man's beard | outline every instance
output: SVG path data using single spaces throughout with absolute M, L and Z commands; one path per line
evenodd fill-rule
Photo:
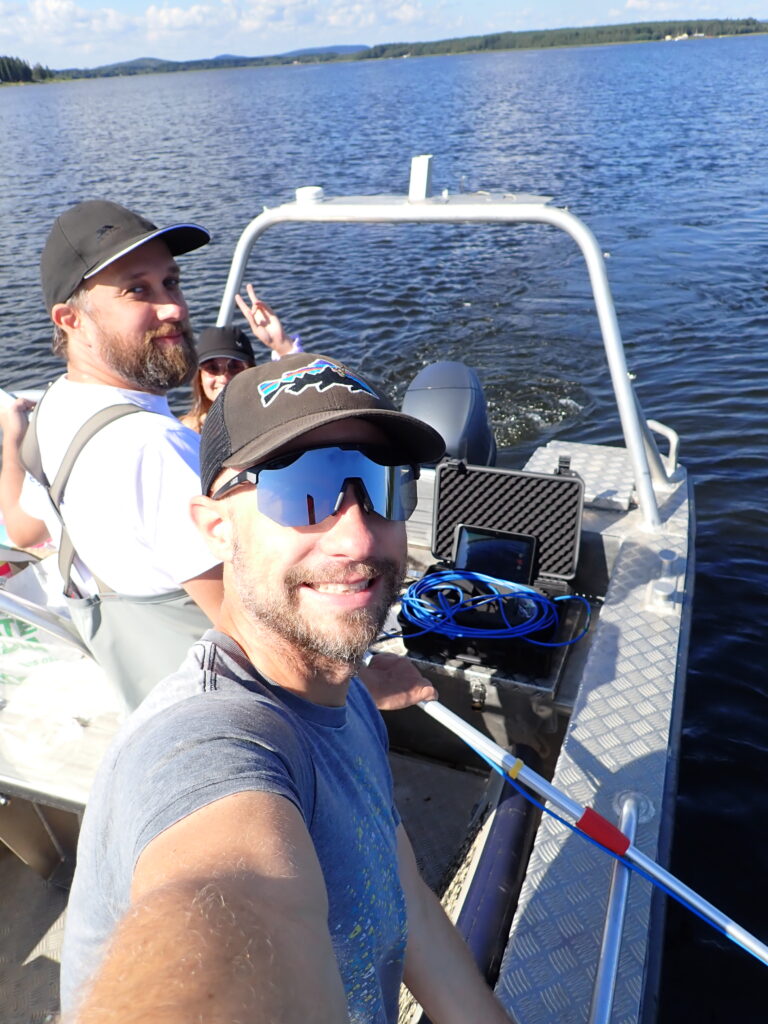
M 404 566 L 385 559 L 376 559 L 347 563 L 341 571 L 338 566 L 329 566 L 325 569 L 308 570 L 299 565 L 289 569 L 283 580 L 282 592 L 260 593 L 252 582 L 258 571 L 254 572 L 252 562 L 235 541 L 232 564 L 235 588 L 244 609 L 252 618 L 288 643 L 299 655 L 314 665 L 326 661 L 347 665 L 357 664 L 376 638 L 397 595 L 404 576 Z M 303 618 L 299 605 L 299 588 L 304 584 L 343 582 L 350 577 L 371 579 L 380 576 L 381 597 L 377 605 L 338 613 L 325 630 Z
M 128 341 L 119 334 L 101 329 L 100 355 L 109 367 L 140 390 L 161 394 L 190 380 L 197 366 L 197 362 L 192 333 L 188 321 L 183 320 L 152 331 L 146 332 L 140 342 Z M 165 335 L 177 333 L 180 329 L 183 335 L 182 343 L 159 344 L 154 340 Z

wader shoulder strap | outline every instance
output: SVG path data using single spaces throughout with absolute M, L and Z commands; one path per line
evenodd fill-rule
M 127 415 L 143 411 L 140 407 L 130 403 L 122 403 L 104 408 L 93 415 L 83 424 L 74 437 L 63 458 L 54 480 L 49 489 L 50 498 L 58 510 L 68 481 L 75 463 L 81 452 L 89 441 L 102 429 L 114 421 Z
M 36 416 L 42 400 L 33 412 L 22 446 L 21 457 L 26 470 L 45 487 L 62 525 L 62 531 L 58 559 L 59 569 L 65 585 L 65 593 L 71 594 L 74 589 L 70 576 L 75 552 L 60 510 L 61 501 L 74 464 L 85 446 L 99 431 L 112 422 L 127 415 L 145 410 L 130 403 L 121 403 L 106 407 L 93 415 L 81 426 L 66 451 L 52 484 L 49 483 L 43 469 L 37 434 Z
M 45 396 L 44 394 L 30 414 L 27 429 L 21 443 L 19 455 L 22 465 L 31 476 L 48 489 L 49 484 L 43 469 L 41 456 L 37 434 L 37 420 L 40 407 Z

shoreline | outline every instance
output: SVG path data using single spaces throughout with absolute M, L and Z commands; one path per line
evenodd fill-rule
M 765 26 L 762 31 L 748 31 L 708 35 L 704 33 L 651 39 L 647 38 L 567 41 L 547 43 L 539 45 L 499 46 L 483 46 L 481 41 L 493 39 L 499 35 L 522 36 L 534 34 L 546 37 L 565 32 L 598 32 L 638 26 L 638 32 L 655 25 L 676 26 L 677 22 L 646 22 L 612 26 L 595 26 L 591 28 L 572 28 L 489 34 L 482 36 L 457 37 L 455 42 L 460 43 L 463 39 L 478 40 L 478 47 L 445 51 L 444 46 L 454 40 L 439 40 L 429 43 L 418 42 L 377 44 L 367 49 L 374 50 L 378 48 L 437 47 L 434 51 L 370 54 L 329 56 L 325 58 L 282 59 L 279 55 L 237 59 L 231 62 L 209 58 L 187 61 L 163 61 L 159 58 L 141 58 L 93 68 L 74 68 L 51 72 L 52 77 L 33 81 L 0 82 L 0 86 L 9 85 L 43 85 L 58 82 L 97 78 L 126 78 L 143 75 L 206 71 L 258 69 L 273 67 L 315 67 L 325 64 L 333 64 L 497 53 L 530 52 L 552 49 L 556 50 L 628 45 L 642 43 L 710 41 L 717 39 L 737 38 L 768 35 L 768 23 L 758 23 Z M 148 60 L 167 65 L 162 67 L 134 68 L 130 66 Z M 703 19 L 692 25 L 700 32 L 702 26 L 729 19 Z M 679 27 L 692 26 L 689 21 L 679 23 Z M 731 19 L 743 23 L 752 19 Z

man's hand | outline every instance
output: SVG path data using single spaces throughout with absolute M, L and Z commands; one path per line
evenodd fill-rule
M 385 652 L 375 654 L 369 665 L 360 669 L 358 675 L 370 693 L 378 709 L 390 711 L 406 708 L 419 702 L 437 699 L 438 695 L 434 687 L 418 670 L 408 658 L 391 653 Z
M 0 406 L 0 430 L 2 430 L 4 446 L 12 446 L 17 449 L 26 434 L 28 423 L 28 415 L 34 408 L 36 403 L 24 398 L 16 398 L 9 404 Z
M 20 453 L 21 444 L 28 427 L 28 413 L 34 408 L 35 403 L 22 397 L 0 406 L 0 428 L 2 432 L 2 463 L 0 467 L 0 509 L 10 542 L 20 548 L 30 548 L 48 539 L 48 531 L 44 522 L 26 514 L 19 505 L 26 471 L 22 465 Z
M 236 303 L 248 322 L 253 333 L 265 346 L 271 349 L 281 357 L 290 354 L 293 350 L 293 339 L 285 334 L 280 320 L 271 308 L 265 303 L 258 299 L 250 282 L 246 287 L 250 302 L 249 306 L 239 294 L 235 296 Z

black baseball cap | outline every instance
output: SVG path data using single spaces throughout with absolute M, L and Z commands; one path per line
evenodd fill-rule
M 238 359 L 245 362 L 249 365 L 253 365 L 254 359 L 252 345 L 246 334 L 240 328 L 230 327 L 210 327 L 203 330 L 199 336 L 196 345 L 196 350 L 199 364 L 207 360 L 221 357 Z
M 245 468 L 266 460 L 273 452 L 318 426 L 351 418 L 359 418 L 375 424 L 387 436 L 394 464 L 415 464 L 437 462 L 445 453 L 445 444 L 440 434 L 421 420 L 401 412 L 370 383 L 341 363 L 324 355 L 300 353 L 244 370 L 231 380 L 209 410 L 202 430 L 200 455 L 202 492 L 208 494 L 215 479 L 224 467 Z
M 147 219 L 115 203 L 104 200 L 87 200 L 72 207 L 57 218 L 49 234 L 40 262 L 41 278 L 46 307 L 49 313 L 55 304 L 67 301 L 80 284 L 123 256 L 152 239 L 162 237 L 173 257 L 197 248 L 210 241 L 210 233 L 199 225 L 186 223 L 159 228 Z

